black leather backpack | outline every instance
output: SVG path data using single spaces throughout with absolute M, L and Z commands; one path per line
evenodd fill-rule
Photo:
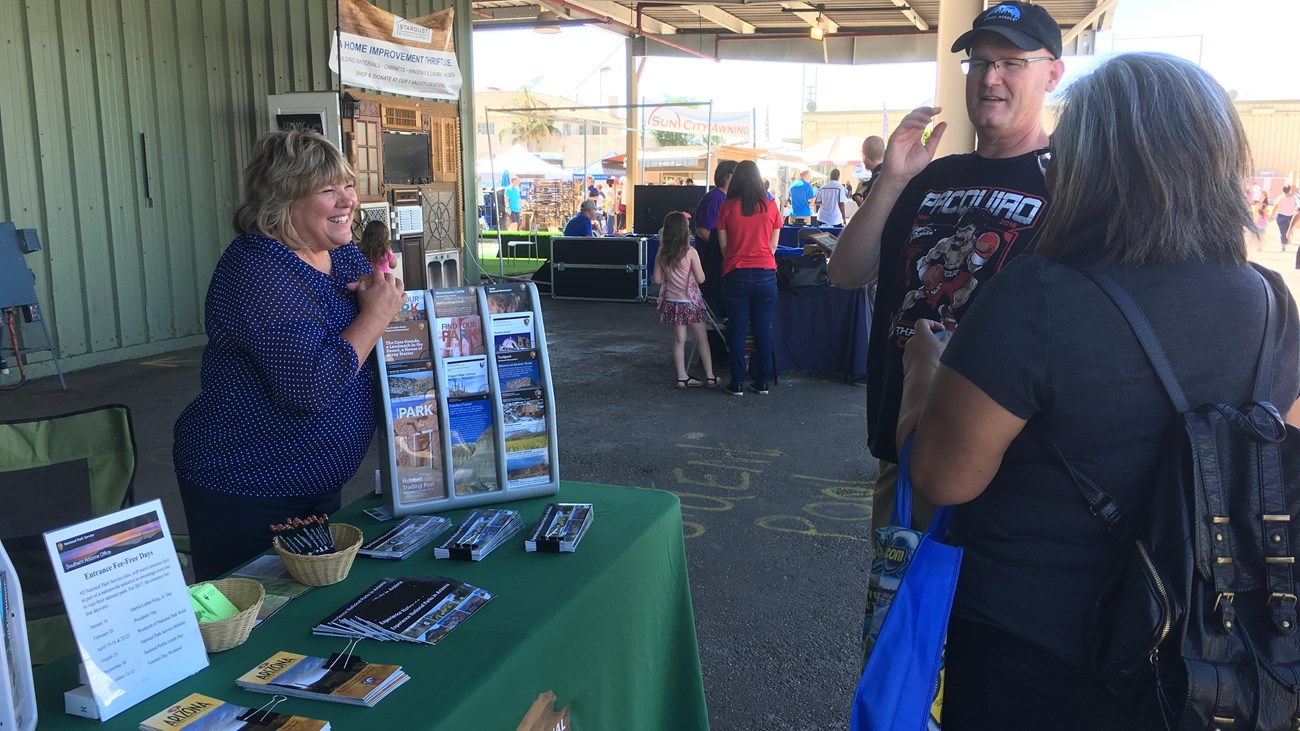
M 1288 425 L 1270 400 L 1272 364 L 1284 317 L 1276 316 L 1273 288 L 1261 274 L 1267 299 L 1265 331 L 1251 402 L 1241 406 L 1214 403 L 1191 408 L 1144 314 L 1117 282 L 1102 273 L 1085 272 L 1117 305 L 1131 326 L 1178 413 L 1178 424 L 1171 432 L 1152 482 L 1153 509 L 1149 526 L 1128 526 L 1115 501 L 1056 452 L 1094 512 L 1117 538 L 1131 543 L 1131 553 L 1098 597 L 1087 625 L 1084 650 L 1095 677 L 1116 695 L 1148 710 L 1154 722 L 1170 729 L 1241 731 L 1292 731 L 1300 728 L 1300 636 L 1297 632 L 1297 551 L 1300 547 L 1300 430 Z

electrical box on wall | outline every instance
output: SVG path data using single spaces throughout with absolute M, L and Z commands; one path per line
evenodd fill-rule
M 338 95 L 333 92 L 300 92 L 292 93 L 268 95 L 269 130 L 276 130 L 296 128 L 308 129 L 322 134 L 342 150 L 342 139 L 338 101 Z

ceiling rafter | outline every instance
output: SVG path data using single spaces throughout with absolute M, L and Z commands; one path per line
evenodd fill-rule
M 780 2 L 781 7 L 791 11 L 796 16 L 808 23 L 811 28 L 820 25 L 828 33 L 835 33 L 839 31 L 840 26 L 812 5 L 806 2 Z
M 599 18 L 608 17 L 630 25 L 636 25 L 636 14 L 633 9 L 607 0 L 564 0 L 564 5 Z M 641 27 L 642 32 L 658 35 L 672 35 L 677 33 L 677 27 L 673 25 L 663 22 L 643 13 Z
M 915 12 L 905 0 L 892 0 L 895 6 L 899 8 L 904 16 L 920 31 L 928 31 L 930 28 L 929 24 Z
M 731 14 L 712 5 L 681 5 L 682 9 L 700 16 L 700 17 L 734 33 L 745 35 L 753 34 L 757 30 L 755 26 Z

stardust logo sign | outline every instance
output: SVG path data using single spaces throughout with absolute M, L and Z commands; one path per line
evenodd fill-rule
M 363 0 L 339 0 L 339 22 L 337 43 L 331 43 L 329 67 L 339 73 L 343 83 L 423 98 L 458 100 L 462 81 L 452 42 L 453 9 L 449 8 L 419 18 L 405 19 L 384 11 Z

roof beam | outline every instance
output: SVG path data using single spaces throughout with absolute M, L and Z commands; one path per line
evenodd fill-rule
M 1119 0 L 1100 0 L 1094 10 L 1087 15 L 1078 23 L 1063 34 L 1062 39 L 1063 44 L 1069 44 L 1082 33 L 1097 23 L 1100 18 L 1111 11 L 1116 5 Z
M 928 31 L 930 27 L 927 22 L 916 13 L 905 0 L 892 0 L 895 6 L 899 8 L 904 16 L 920 31 Z
M 682 5 L 681 9 L 691 12 L 713 23 L 734 33 L 747 35 L 755 33 L 755 26 L 735 16 L 712 5 Z
M 823 27 L 827 33 L 835 33 L 839 31 L 840 26 L 807 2 L 780 2 L 781 7 L 791 11 L 796 16 L 808 23 L 810 28 L 818 25 L 820 19 Z
M 610 18 L 632 26 L 636 25 L 636 14 L 634 10 L 611 1 L 605 0 L 564 0 L 554 3 L 601 20 Z M 677 27 L 657 20 L 643 13 L 641 25 L 641 32 L 659 35 L 672 35 L 677 33 Z

